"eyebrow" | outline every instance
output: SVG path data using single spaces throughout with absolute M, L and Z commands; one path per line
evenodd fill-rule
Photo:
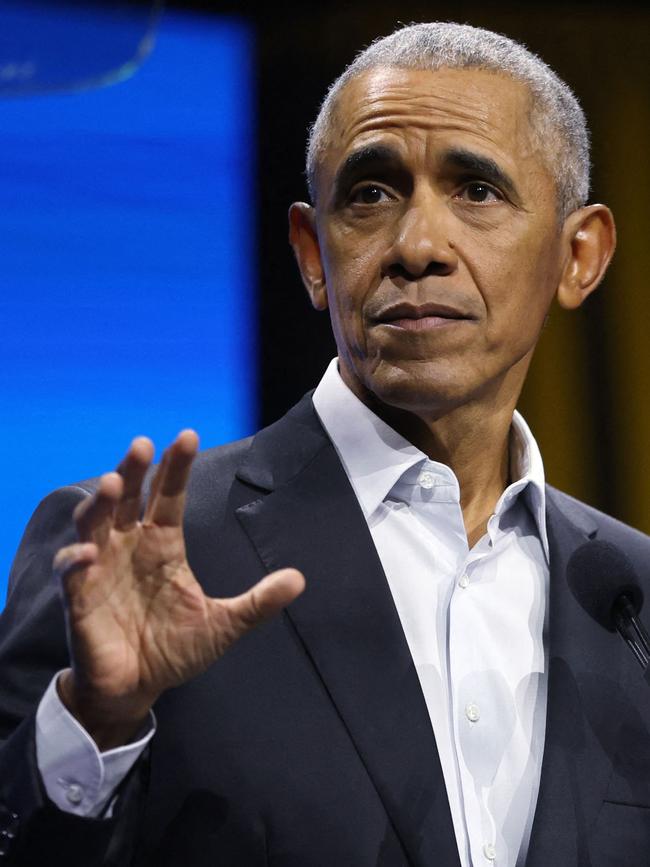
M 445 152 L 443 156 L 443 163 L 476 176 L 496 186 L 515 199 L 519 199 L 517 188 L 511 177 L 492 159 L 461 148 L 454 148 Z
M 334 181 L 335 200 L 339 200 L 345 193 L 352 182 L 365 173 L 382 168 L 402 166 L 402 161 L 397 151 L 386 145 L 377 144 L 364 147 L 348 155 L 337 172 Z
M 381 144 L 371 144 L 348 155 L 335 175 L 334 184 L 334 199 L 339 202 L 351 184 L 358 178 L 372 171 L 389 168 L 398 169 L 403 168 L 403 161 L 398 151 L 389 146 Z M 442 164 L 472 175 L 494 185 L 516 201 L 520 198 L 514 180 L 492 159 L 463 148 L 450 148 L 442 154 Z

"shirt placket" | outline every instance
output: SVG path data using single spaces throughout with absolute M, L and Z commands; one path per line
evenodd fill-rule
M 447 655 L 448 665 L 451 723 L 460 789 L 467 824 L 471 858 L 473 867 L 499 865 L 497 844 L 498 832 L 489 805 L 490 785 L 494 777 L 490 768 L 498 762 L 491 753 L 489 737 L 490 710 L 469 685 L 476 672 L 481 670 L 481 648 L 474 645 L 475 617 L 473 594 L 481 572 L 493 554 L 490 537 L 486 534 L 460 563 L 449 605 Z M 477 767 L 468 768 L 465 756 L 470 753 L 484 757 Z

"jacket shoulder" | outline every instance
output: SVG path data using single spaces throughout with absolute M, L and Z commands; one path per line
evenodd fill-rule
M 597 529 L 599 533 L 610 535 L 619 535 L 624 538 L 634 539 L 641 544 L 650 545 L 650 535 L 625 523 L 619 519 L 605 513 L 552 486 L 547 485 L 547 492 L 558 507 L 563 511 L 581 514 L 587 522 L 591 522 Z
M 217 473 L 232 478 L 250 448 L 255 437 L 254 435 L 236 441 L 202 450 L 197 456 L 193 469 L 193 474 L 198 479 Z
M 215 519 L 225 510 L 231 490 L 236 478 L 237 471 L 249 450 L 254 437 L 247 438 L 201 451 L 195 459 L 188 485 L 185 519 L 186 530 L 189 525 L 204 524 L 207 520 L 212 526 Z
M 650 584 L 650 575 L 647 568 L 650 563 L 650 536 L 618 519 L 599 510 L 547 484 L 547 501 L 551 503 L 566 517 L 585 531 L 589 537 L 608 542 L 620 548 L 632 562 L 639 576 L 646 584 Z

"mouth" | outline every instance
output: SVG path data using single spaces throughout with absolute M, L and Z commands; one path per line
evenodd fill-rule
M 373 319 L 375 324 L 387 326 L 393 329 L 401 329 L 409 331 L 426 331 L 446 327 L 473 320 L 473 317 L 458 309 L 447 305 L 432 303 L 417 305 L 406 302 L 401 303 L 387 307 L 379 312 Z

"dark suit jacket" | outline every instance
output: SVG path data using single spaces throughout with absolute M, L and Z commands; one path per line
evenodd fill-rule
M 3 864 L 28 865 L 175 867 L 339 867 L 458 866 L 453 829 L 435 741 L 417 677 L 383 571 L 361 511 L 340 462 L 307 397 L 283 419 L 250 440 L 202 453 L 196 464 L 187 505 L 186 536 L 190 564 L 209 595 L 236 595 L 272 569 L 292 564 L 305 572 L 308 589 L 283 615 L 243 639 L 201 677 L 165 695 L 156 708 L 159 729 L 147 754 L 125 783 L 112 820 L 86 820 L 60 814 L 43 794 L 34 757 L 33 712 L 52 674 L 68 663 L 62 611 L 49 575 L 52 553 L 71 538 L 70 512 L 94 484 L 66 488 L 45 500 L 31 521 L 16 560 L 0 633 L 0 824 L 16 835 Z M 650 864 L 650 692 L 620 636 L 607 633 L 581 610 L 566 588 L 565 565 L 573 550 L 595 535 L 621 546 L 643 576 L 650 553 L 649 538 L 549 487 L 547 513 L 551 552 L 548 716 L 541 783 L 528 860 L 529 867 L 635 867 Z

